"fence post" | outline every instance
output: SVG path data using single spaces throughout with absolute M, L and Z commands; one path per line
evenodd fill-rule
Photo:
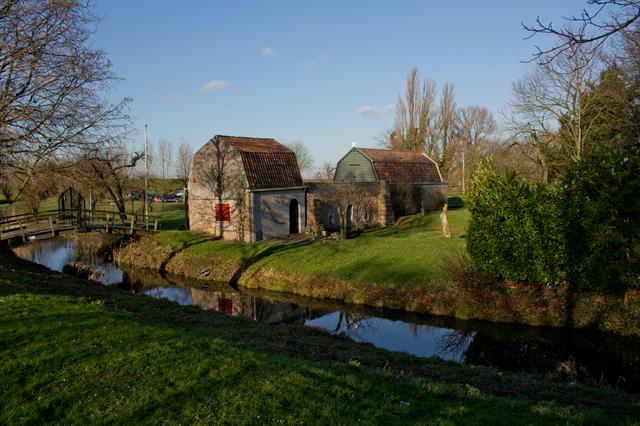
M 158 226 L 158 220 L 156 217 L 154 224 L 154 232 L 157 232 Z
M 55 231 L 53 223 L 53 219 L 50 215 L 49 217 L 49 221 L 51 233 L 52 236 L 55 237 Z
M 135 234 L 134 233 L 135 219 L 135 215 L 132 214 L 130 228 L 131 235 Z
M 25 229 L 24 229 L 22 220 L 20 220 L 19 225 L 21 232 L 23 243 L 27 241 L 26 240 Z
M 109 221 L 110 217 L 109 213 L 106 213 L 106 233 L 109 233 Z

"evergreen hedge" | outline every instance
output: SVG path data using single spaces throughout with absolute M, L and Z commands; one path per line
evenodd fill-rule
M 561 266 L 564 262 L 564 242 L 561 236 L 562 222 L 556 207 L 556 195 L 539 184 L 532 182 L 518 179 L 515 173 L 501 173 L 486 160 L 478 168 L 472 182 L 472 188 L 467 198 L 467 206 L 472 213 L 467 236 L 467 249 L 475 264 L 483 270 L 497 277 L 515 281 L 532 281 L 546 283 L 561 281 L 564 277 Z
M 566 280 L 578 287 L 586 290 L 620 292 L 640 286 L 640 162 L 637 153 L 617 148 L 603 147 L 570 168 L 558 183 L 547 186 L 520 178 L 514 173 L 501 173 L 488 160 L 482 163 L 474 176 L 471 189 L 466 200 L 471 216 L 468 232 L 467 248 L 473 261 L 478 267 L 494 276 L 514 281 L 530 281 L 542 283 L 558 283 Z

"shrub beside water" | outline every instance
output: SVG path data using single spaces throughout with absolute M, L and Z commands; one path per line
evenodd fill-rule
M 468 228 L 467 245 L 469 253 L 475 264 L 483 270 L 495 276 L 514 281 L 532 281 L 544 283 L 558 282 L 564 278 L 561 266 L 564 262 L 563 255 L 564 249 L 560 231 L 562 227 L 561 219 L 555 206 L 556 195 L 539 184 L 532 182 L 518 179 L 515 173 L 501 173 L 488 162 L 484 162 L 478 169 L 474 177 L 471 190 L 467 198 L 467 205 L 471 213 L 471 220 Z
M 567 268 L 567 275 L 570 281 L 579 287 L 592 290 L 621 292 L 627 289 L 640 288 L 640 159 L 636 152 L 612 147 L 601 149 L 596 153 L 587 157 L 575 167 L 570 169 L 563 180 L 563 194 L 559 209 L 568 222 L 564 234 L 568 259 Z
M 466 201 L 471 214 L 468 232 L 467 248 L 472 259 L 478 267 L 494 276 L 514 281 L 530 281 L 542 283 L 556 283 L 567 280 L 578 288 L 590 290 L 620 292 L 639 287 L 640 267 L 640 180 L 638 154 L 617 148 L 603 147 L 569 169 L 562 180 L 554 185 L 544 185 L 520 178 L 514 173 L 501 173 L 488 161 L 482 162 L 475 175 Z

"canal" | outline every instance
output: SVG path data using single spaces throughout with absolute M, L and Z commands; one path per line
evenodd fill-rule
M 464 364 L 493 366 L 507 371 L 534 372 L 553 375 L 572 381 L 610 384 L 635 392 L 640 391 L 640 338 L 619 336 L 584 330 L 570 330 L 462 320 L 374 308 L 262 291 L 237 290 L 224 283 L 189 279 L 179 276 L 163 275 L 149 270 L 123 270 L 112 264 L 83 253 L 72 239 L 52 239 L 33 242 L 17 247 L 15 251 L 18 256 L 58 271 L 74 261 L 91 266 L 91 279 L 129 292 L 155 298 L 167 299 L 182 305 L 194 305 L 218 315 L 239 316 L 264 324 L 294 323 L 323 330 L 331 334 L 345 336 L 357 342 L 369 343 L 377 347 L 425 358 L 436 357 Z

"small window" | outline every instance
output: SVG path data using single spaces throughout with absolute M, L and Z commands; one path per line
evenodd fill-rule
M 352 163 L 347 165 L 350 167 L 358 167 L 361 165 L 358 163 Z
M 215 211 L 216 221 L 219 222 L 229 222 L 230 220 L 230 208 L 228 203 L 223 203 L 225 204 L 216 204 L 215 207 Z

